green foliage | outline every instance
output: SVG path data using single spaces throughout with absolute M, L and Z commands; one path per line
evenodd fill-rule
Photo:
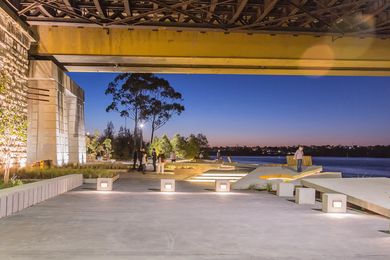
M 87 154 L 90 155 L 94 160 L 100 151 L 101 153 L 102 148 L 100 143 L 99 141 L 100 135 L 99 131 L 95 131 L 95 133 L 91 136 L 86 136 Z
M 156 149 L 156 153 L 159 154 L 160 150 L 157 149 L 159 149 L 159 145 L 160 139 L 158 137 L 154 137 L 153 141 L 150 143 L 148 151 L 150 155 L 151 154 L 153 149 Z
M 33 168 L 26 168 L 19 170 L 17 174 L 20 178 L 25 179 L 48 179 L 67 175 L 72 174 L 83 174 L 84 178 L 91 178 L 106 177 L 110 178 L 116 176 L 118 171 L 113 171 L 105 169 L 98 169 L 86 168 L 82 169 L 62 168 L 47 168 L 43 169 Z
M 131 157 L 131 152 L 133 151 L 134 147 L 134 138 L 131 134 L 129 129 L 126 129 L 122 127 L 120 127 L 120 128 L 117 135 L 115 136 L 114 137 L 112 144 L 113 144 L 114 152 L 114 158 L 121 159 L 127 159 Z
M 111 139 L 107 138 L 103 141 L 103 144 L 102 142 L 104 156 L 106 159 L 110 159 L 113 151 L 111 143 Z
M 92 136 L 86 136 L 87 153 L 92 159 L 96 159 L 96 155 L 97 156 L 103 155 L 106 159 L 110 159 L 113 152 L 111 141 L 111 139 L 107 138 L 102 140 L 99 131 L 95 131 L 94 135 Z
M 0 93 L 3 97 L 0 101 L 0 159 L 4 169 L 4 183 L 8 185 L 10 168 L 12 167 L 12 162 L 13 158 L 18 158 L 17 152 L 13 149 L 27 142 L 27 119 L 22 106 L 15 101 L 7 93 L 7 89 L 9 82 L 9 80 L 5 73 L 6 72 L 0 72 Z
M 273 191 L 272 190 L 272 183 L 268 182 L 266 185 L 266 190 L 269 192 Z
M 155 147 L 157 154 L 164 154 L 166 158 L 168 158 L 172 150 L 172 147 L 169 138 L 168 139 L 167 135 L 162 135 L 164 136 L 160 139 L 158 139 L 158 142 L 157 142 Z
M 126 164 L 118 163 L 92 163 L 94 164 L 89 163 L 87 164 L 71 164 L 63 166 L 62 168 L 77 169 L 109 169 L 126 170 L 130 168 L 130 166 Z
M 7 188 L 9 188 L 17 186 L 23 185 L 23 183 L 20 179 L 12 178 L 11 178 L 8 183 L 5 184 L 3 181 L 0 181 L 0 189 Z
M 187 153 L 186 149 L 187 147 L 187 143 L 186 139 L 178 134 L 175 134 L 173 138 L 171 140 L 172 149 L 176 154 L 178 158 L 185 158 L 187 157 Z
M 166 134 L 160 139 L 155 137 L 150 147 L 150 150 L 154 148 L 156 149 L 157 154 L 165 153 L 166 158 L 169 158 L 170 152 L 173 151 L 175 152 L 178 158 L 193 159 L 198 157 L 200 152 L 208 146 L 208 142 L 206 136 L 202 135 L 203 134 L 193 135 L 193 134 L 186 138 L 178 134 L 176 134 L 170 141 Z

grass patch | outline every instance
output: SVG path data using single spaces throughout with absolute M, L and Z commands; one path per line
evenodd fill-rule
M 102 162 L 101 163 L 97 163 L 77 164 L 70 164 L 62 167 L 60 168 L 73 169 L 99 169 L 118 170 L 127 170 L 131 167 L 130 166 L 129 164 L 115 163 L 106 163 Z
M 106 169 L 82 168 L 75 168 L 77 169 L 69 168 L 50 168 L 42 169 L 30 168 L 26 168 L 18 171 L 16 176 L 20 179 L 49 179 L 62 176 L 73 174 L 82 174 L 84 178 L 101 178 L 99 177 L 107 178 L 111 178 L 117 175 L 117 171 Z
M 5 185 L 3 181 L 0 181 L 0 189 L 9 188 L 17 186 L 23 185 L 23 182 L 19 179 L 10 179 L 8 183 L 6 184 Z

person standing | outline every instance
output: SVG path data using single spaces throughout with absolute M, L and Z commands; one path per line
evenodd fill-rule
M 139 172 L 143 171 L 143 167 L 142 165 L 144 152 L 143 149 L 140 149 L 138 152 L 138 159 L 139 163 L 138 170 Z
M 218 161 L 221 159 L 221 151 L 219 150 L 218 149 L 216 157 Z
M 301 147 L 300 145 L 298 149 L 295 153 L 294 156 L 294 160 L 297 160 L 297 172 L 302 172 L 302 165 L 304 154 L 302 145 Z
M 172 162 L 176 162 L 176 154 L 173 150 L 170 154 L 171 163 Z
M 157 154 L 155 148 L 153 148 L 152 151 L 151 155 L 152 159 L 153 166 L 154 172 L 156 172 L 156 168 Z
M 142 173 L 145 174 L 146 167 L 147 163 L 147 154 L 145 150 L 144 150 L 142 155 L 142 159 L 141 163 L 142 167 Z
M 133 167 L 134 171 L 136 168 L 136 166 L 138 158 L 138 152 L 135 148 L 133 155 Z

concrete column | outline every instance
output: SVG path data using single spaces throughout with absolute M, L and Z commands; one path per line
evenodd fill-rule
M 61 165 L 71 163 L 85 163 L 79 158 L 85 158 L 85 143 L 84 118 L 79 115 L 84 113 L 84 94 L 82 89 L 78 86 L 59 68 L 52 61 L 31 61 L 30 70 L 29 87 L 42 94 L 47 95 L 37 100 L 32 100 L 28 102 L 28 119 L 29 123 L 28 132 L 28 163 L 31 163 L 42 160 L 52 160 L 54 165 Z

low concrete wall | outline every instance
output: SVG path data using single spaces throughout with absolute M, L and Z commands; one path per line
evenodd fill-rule
M 51 179 L 40 181 L 11 188 L 0 190 L 0 218 L 11 215 L 26 208 L 71 190 L 82 185 L 83 183 L 83 178 L 82 174 L 71 174 L 73 175 L 68 175 Z

